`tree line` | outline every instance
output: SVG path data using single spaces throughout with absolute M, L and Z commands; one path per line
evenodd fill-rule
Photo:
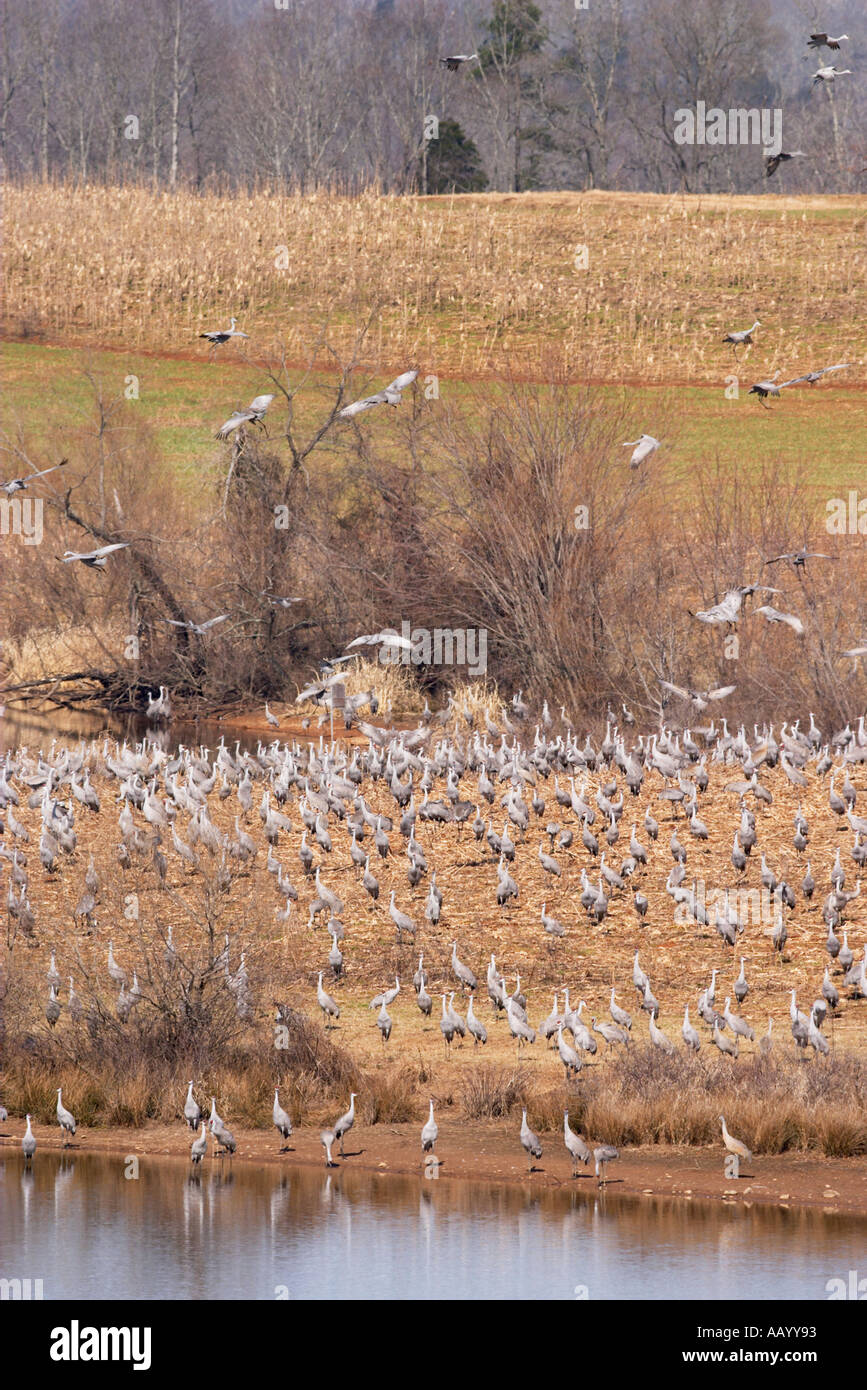
M 150 183 L 158 187 L 378 188 L 395 194 L 598 188 L 665 192 L 860 191 L 867 177 L 867 99 L 857 57 L 864 46 L 855 29 L 840 51 L 807 48 L 817 17 L 804 0 L 519 0 L 109 0 L 0 0 L 0 154 L 7 177 Z M 755 144 L 681 142 L 677 113 L 701 103 L 708 109 L 770 109 L 782 111 L 782 148 L 804 152 L 768 174 L 763 149 Z M 826 0 L 821 21 L 833 35 L 845 31 L 848 7 L 840 0 Z M 853 71 L 830 82 L 811 83 L 816 68 L 830 64 Z M 438 61 L 453 53 L 479 55 L 453 72 Z

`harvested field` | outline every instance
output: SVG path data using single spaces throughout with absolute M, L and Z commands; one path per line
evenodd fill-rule
M 606 857 L 619 870 L 633 829 L 649 856 L 611 896 L 601 921 L 588 916 L 579 901 L 584 871 L 599 881 L 599 861 L 581 844 L 582 822 L 554 796 L 570 788 L 570 776 L 526 767 L 544 804 L 524 835 L 480 795 L 480 766 L 464 772 L 451 788 L 513 831 L 517 902 L 496 905 L 497 858 L 471 827 L 416 819 L 413 838 L 429 865 L 415 889 L 410 887 L 399 811 L 386 779 L 370 776 L 376 745 L 346 753 L 370 815 L 393 818 L 385 859 L 365 840 L 380 897 L 371 900 L 351 859 L 347 821 L 329 812 L 330 852 L 323 852 L 301 819 L 307 778 L 328 785 L 317 755 L 297 743 L 294 750 L 215 763 L 226 794 L 207 799 L 217 838 L 212 853 L 195 841 L 196 817 L 181 809 L 159 835 L 165 882 L 156 863 L 154 827 L 136 811 L 119 830 L 115 801 L 121 764 L 101 746 L 71 754 L 77 787 L 86 771 L 101 808 L 76 810 L 74 850 L 57 852 L 50 873 L 39 864 L 40 808 L 25 803 L 34 762 L 21 757 L 9 784 L 21 793 L 12 818 L 25 864 L 32 923 L 9 915 L 3 979 L 7 1058 L 0 1089 L 6 1103 L 47 1121 L 59 1082 L 88 1125 L 138 1124 L 177 1116 L 188 1071 L 239 1125 L 267 1126 L 269 1089 L 279 1081 L 296 1123 L 322 1123 L 354 1088 L 367 1124 L 422 1120 L 428 1094 L 472 1120 L 509 1117 L 523 1103 L 539 1130 L 556 1132 L 564 1106 L 593 1137 L 620 1145 L 714 1143 L 720 1107 L 757 1154 L 801 1150 L 843 1155 L 867 1152 L 865 1029 L 867 998 L 832 966 L 841 1001 L 824 1022 L 828 1058 L 795 1049 L 788 1011 L 792 990 L 805 1011 L 818 996 L 828 958 L 823 910 L 838 849 L 849 889 L 859 874 L 848 855 L 853 838 L 844 818 L 830 812 L 828 780 L 807 763 L 807 785 L 793 787 L 780 766 L 761 768 L 771 803 L 755 800 L 757 845 L 741 878 L 729 860 L 738 816 L 738 765 L 709 765 L 709 783 L 699 802 L 708 840 L 696 840 L 656 770 L 646 771 L 639 796 L 631 797 L 614 765 L 580 771 L 575 784 L 592 807 L 612 779 L 625 794 L 618 841 Z M 630 1050 L 602 1042 L 572 1080 L 543 1038 L 518 1048 L 503 1015 L 493 1018 L 484 976 L 492 952 L 512 988 L 518 975 L 533 1028 L 550 1013 L 553 994 L 569 986 L 573 1008 L 585 999 L 588 1018 L 607 1019 L 610 989 L 634 1017 Z M 727 994 L 760 1038 L 773 1017 L 775 1042 L 769 1061 L 743 1038 L 737 1060 L 718 1054 L 695 1007 L 713 969 L 717 971 L 716 1010 Z M 695 885 L 711 919 L 723 889 L 730 889 L 745 929 L 733 949 L 673 901 L 666 888 L 673 831 L 687 851 L 685 886 Z M 456 940 L 460 959 L 477 974 L 476 1011 L 488 1030 L 484 1048 L 456 1041 L 447 1055 L 440 1028 L 441 995 L 456 990 L 456 1007 L 466 1012 L 466 993 L 452 974 L 451 947 Z M 344 970 L 337 980 L 328 962 L 327 910 L 310 916 L 319 889 L 298 858 L 303 832 L 326 890 L 339 896 Z M 649 1044 L 648 1021 L 631 981 L 635 949 L 661 1007 L 658 1022 L 680 1055 L 668 1057 Z M 784 910 L 788 938 L 780 954 L 769 939 L 779 912 L 760 882 L 762 859 L 794 892 L 795 908 Z M 299 781 L 280 791 L 282 826 L 270 851 L 257 809 L 283 765 Z M 105 970 L 109 941 L 130 985 L 135 968 L 142 996 L 125 1023 L 118 1018 L 117 990 Z M 562 874 L 553 880 L 537 857 L 551 819 L 575 835 L 569 849 L 553 849 Z M 394 1029 L 384 1046 L 368 1000 L 398 976 L 402 991 L 388 1007 Z M 53 950 L 62 979 L 60 1020 L 46 1022 L 46 970 Z M 322 1033 L 315 992 L 318 971 L 341 1009 L 338 1024 Z M 435 1006 L 428 1020 L 420 1013 L 411 981 L 421 952 Z M 863 900 L 857 895 L 841 914 L 853 948 L 865 939 Z M 398 907 L 415 922 L 415 940 L 398 944 L 387 906 L 393 889 Z M 686 1004 L 704 1042 L 699 1056 L 687 1056 L 679 1034 Z M 298 890 L 287 921 L 267 858 Z M 280 1045 L 272 1000 L 290 1009 L 291 1052 Z M 424 915 L 433 870 L 444 902 L 435 926 Z M 842 765 L 859 801 L 866 798 L 865 762 Z M 91 863 L 99 879 L 98 900 L 83 914 L 84 872 Z M 809 848 L 800 854 L 791 843 L 798 810 L 809 824 Z M 159 764 L 149 767 L 172 804 L 176 775 Z M 566 929 L 560 940 L 547 936 L 539 921 L 543 905 Z M 742 955 L 750 991 L 740 1007 L 732 996 Z M 69 1017 L 67 975 L 73 976 L 82 1016 Z M 448 783 L 432 777 L 430 799 L 449 805 Z M 818 887 L 809 901 L 800 888 L 808 859 Z M 130 867 L 119 869 L 115 851 L 122 839 L 131 849 Z M 251 837 L 255 857 L 238 859 L 241 832 Z M 186 863 L 174 848 L 177 833 L 193 844 Z M 242 1010 L 232 983 L 240 965 L 245 978 Z M 642 919 L 631 900 L 636 889 L 649 900 Z M 657 841 L 645 830 L 645 813 L 659 821 Z M 594 827 L 605 849 L 601 811 Z M 467 729 L 447 746 L 464 748 Z M 176 963 L 164 960 L 170 936 Z

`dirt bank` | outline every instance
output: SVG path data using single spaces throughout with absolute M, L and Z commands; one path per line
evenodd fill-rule
M 705 1148 L 645 1146 L 622 1151 L 620 1159 L 609 1167 L 609 1190 L 618 1194 L 820 1209 L 827 1213 L 867 1217 L 867 1162 L 863 1159 L 830 1159 L 800 1154 L 758 1157 L 743 1166 L 740 1180 L 726 1178 L 723 1144 Z M 596 1188 L 592 1164 L 574 1181 L 560 1135 L 542 1134 L 543 1155 L 529 1175 L 518 1137 L 518 1121 L 468 1124 L 440 1117 L 437 1149 L 441 1175 L 451 1179 L 528 1185 L 552 1188 L 576 1183 L 582 1188 Z M 355 1125 L 346 1140 L 344 1160 L 334 1153 L 338 1165 L 385 1174 L 422 1175 L 424 1171 L 419 1125 Z M 149 1124 L 137 1130 L 119 1128 L 79 1129 L 70 1152 L 149 1156 L 187 1156 L 192 1135 L 178 1125 Z M 300 1129 L 292 1136 L 290 1152 L 281 1155 L 275 1132 L 236 1129 L 237 1155 L 222 1162 L 324 1166 L 318 1127 Z M 59 1133 L 55 1126 L 33 1126 L 39 1151 L 60 1149 Z M 0 1147 L 19 1149 L 23 1122 L 9 1118 L 0 1133 Z M 216 1162 L 212 1140 L 206 1163 Z

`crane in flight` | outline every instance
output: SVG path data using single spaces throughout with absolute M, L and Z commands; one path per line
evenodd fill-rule
M 62 557 L 56 557 L 64 563 L 70 563 L 74 561 L 78 561 L 91 568 L 101 571 L 105 569 L 108 555 L 116 551 L 129 547 L 129 542 L 109 544 L 89 552 L 80 552 L 66 551 Z
M 767 178 L 771 178 L 777 171 L 781 163 L 799 157 L 806 157 L 805 152 L 798 150 L 791 152 L 786 152 L 781 150 L 777 155 L 765 155 L 765 174 Z
M 819 49 L 826 46 L 829 50 L 838 51 L 842 42 L 850 40 L 848 34 L 843 34 L 835 38 L 824 32 L 818 32 L 810 35 L 810 38 L 807 44 L 808 48 Z
M 186 630 L 199 636 L 203 636 L 208 631 L 228 618 L 229 614 L 223 614 L 208 620 L 202 624 L 198 624 L 192 621 L 184 621 L 169 619 L 166 620 L 169 624 Z
M 351 418 L 379 404 L 387 404 L 398 407 L 401 403 L 402 392 L 414 382 L 418 375 L 418 370 L 413 370 L 402 373 L 391 382 L 381 391 L 370 396 L 351 403 L 342 409 L 339 413 L 342 418 Z
M 679 698 L 691 701 L 695 706 L 697 712 L 701 712 L 708 708 L 709 702 L 725 699 L 735 691 L 737 685 L 729 685 L 703 691 L 696 691 L 678 686 L 661 678 L 660 685 Z
M 59 464 L 47 469 L 36 472 L 24 477 L 14 478 L 0 485 L 0 490 L 10 497 L 19 492 L 26 489 L 30 483 L 39 477 L 44 476 L 64 466 L 68 461 L 65 457 Z
M 838 558 L 825 553 L 809 552 L 805 547 L 795 552 L 784 553 L 772 558 L 765 562 L 766 566 L 785 561 L 791 562 L 795 570 L 806 568 L 807 559 L 823 558 L 831 560 Z
M 708 610 L 700 610 L 689 614 L 700 621 L 713 625 L 737 622 L 745 598 L 760 590 L 769 593 L 780 593 L 779 589 L 757 585 L 740 586 L 727 591 L 722 600 Z
M 457 54 L 439 58 L 439 63 L 449 71 L 458 71 L 463 64 L 478 60 L 478 54 L 474 53 L 470 55 Z
M 270 404 L 274 398 L 273 394 L 264 394 L 256 397 L 247 409 L 237 411 L 220 427 L 215 437 L 219 439 L 224 439 L 241 425 L 248 423 L 261 423 Z
M 642 434 L 636 441 L 624 441 L 622 447 L 633 447 L 633 452 L 630 459 L 630 468 L 636 468 L 660 447 L 661 442 L 648 434 Z
M 231 317 L 229 330 L 218 330 L 202 333 L 198 336 L 209 341 L 211 357 L 215 358 L 217 347 L 228 341 L 233 337 L 248 339 L 249 335 L 236 329 L 237 318 Z
M 852 75 L 852 70 L 844 69 L 838 69 L 834 65 L 820 67 L 813 76 L 812 85 L 815 86 L 820 83 L 832 83 L 838 77 L 842 75 Z

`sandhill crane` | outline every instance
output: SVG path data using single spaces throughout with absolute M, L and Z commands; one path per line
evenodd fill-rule
M 564 1110 L 564 1143 L 572 1161 L 572 1176 L 577 1177 L 577 1167 L 579 1163 L 587 1165 L 591 1156 L 591 1152 L 582 1137 L 574 1132 L 570 1127 L 568 1110 Z
M 27 1113 L 26 1120 L 26 1130 L 22 1140 L 22 1149 L 26 1165 L 31 1161 L 36 1150 L 36 1140 L 32 1132 L 31 1123 L 31 1116 Z
M 69 1136 L 76 1134 L 76 1122 L 70 1111 L 63 1106 L 62 1101 L 62 1089 L 58 1087 L 57 1096 L 57 1118 L 61 1128 L 63 1145 L 68 1144 Z
M 578 1052 L 567 1043 L 563 1037 L 563 1026 L 559 1024 L 557 1030 L 557 1044 L 559 1057 L 564 1066 L 566 1080 L 568 1080 L 570 1073 L 577 1076 L 583 1064 Z
M 765 173 L 766 178 L 771 178 L 777 171 L 781 163 L 791 160 L 798 157 L 805 157 L 805 152 L 799 150 L 788 152 L 780 150 L 776 155 L 764 155 Z
M 765 1035 L 763 1035 L 759 1042 L 759 1049 L 760 1053 L 763 1057 L 767 1057 L 770 1053 L 773 1046 L 772 1029 L 773 1019 L 769 1016 L 767 1030 Z
M 632 1026 L 632 1020 L 631 1015 L 615 1003 L 615 988 L 612 986 L 610 999 L 609 1010 L 611 1017 L 617 1025 L 629 1031 Z M 637 963 L 637 951 L 636 953 L 636 965 Z
M 852 75 L 852 70 L 844 69 L 837 69 L 834 65 L 820 67 L 813 76 L 811 85 L 815 86 L 820 83 L 833 83 L 837 77 L 844 75 Z
M 216 353 L 216 348 L 228 341 L 233 337 L 248 339 L 249 335 L 236 328 L 237 319 L 231 316 L 229 330 L 216 330 L 198 334 L 199 338 L 209 341 L 212 354 Z
M 129 547 L 129 542 L 108 544 L 88 552 L 65 551 L 62 557 L 56 557 L 64 563 L 80 562 L 87 567 L 100 571 L 104 570 L 107 564 L 107 557 L 112 553 Z
M 726 1037 L 720 1028 L 718 1019 L 714 1017 L 712 1029 L 712 1040 L 719 1050 L 725 1054 L 737 1059 L 739 1055 L 739 1045 L 736 1038 L 732 1041 Z
M 463 64 L 472 62 L 478 59 L 478 53 L 468 55 L 458 54 L 439 58 L 439 63 L 449 71 L 457 71 Z M 518 706 L 515 707 L 517 713 Z
M 749 329 L 745 330 L 731 332 L 725 335 L 721 342 L 731 344 L 733 348 L 733 353 L 737 358 L 737 347 L 744 345 L 751 345 L 753 341 L 752 335 L 757 328 L 761 326 L 760 321 L 756 320 Z
M 233 1156 L 236 1150 L 236 1142 L 232 1133 L 221 1120 L 218 1125 L 213 1118 L 211 1124 L 211 1129 L 217 1143 L 220 1156 Z
M 472 970 L 459 960 L 457 954 L 456 940 L 452 945 L 451 963 L 454 974 L 461 985 L 472 992 L 476 990 L 478 982 L 476 977 Z
M 421 1138 L 423 1153 L 434 1152 L 438 1136 L 438 1127 L 434 1118 L 434 1101 L 430 1098 L 429 1107 L 429 1117 L 422 1129 L 421 1134 Z
M 110 941 L 108 952 L 108 972 L 113 982 L 121 987 L 126 985 L 127 979 L 126 975 L 122 968 L 118 966 L 113 953 L 113 941 Z
M 528 1175 L 533 1172 L 533 1160 L 542 1157 L 542 1148 L 540 1140 L 527 1123 L 527 1110 L 523 1108 L 520 1135 L 521 1143 L 528 1157 Z
M 731 685 L 700 691 L 696 691 L 678 686 L 665 680 L 660 679 L 659 684 L 679 698 L 691 701 L 699 713 L 708 708 L 709 701 L 718 701 L 728 697 L 736 690 L 736 685 Z
M 605 1175 L 608 1163 L 616 1161 L 619 1157 L 619 1150 L 613 1146 L 603 1145 L 593 1150 L 595 1169 L 599 1187 L 608 1181 Z
M 17 477 L 0 485 L 0 490 L 10 497 L 27 488 L 29 484 L 39 477 L 44 476 L 64 466 L 69 461 L 64 458 L 60 463 L 47 469 L 32 473 L 24 477 Z
M 699 1035 L 690 1022 L 688 1003 L 685 1007 L 684 1018 L 681 1031 L 683 1039 L 688 1049 L 698 1053 L 700 1049 L 701 1044 Z
M 250 423 L 262 423 L 265 414 L 274 398 L 274 394 L 262 394 L 253 399 L 249 407 L 245 409 L 235 411 L 231 417 L 216 431 L 215 439 L 225 439 L 241 426 Z
M 275 1088 L 272 1117 L 274 1125 L 283 1139 L 287 1140 L 291 1137 L 293 1130 L 291 1118 L 279 1103 L 279 1088 Z M 288 1144 L 284 1144 L 278 1152 L 288 1152 Z
M 830 1047 L 827 1041 L 821 1033 L 817 1024 L 817 1010 L 815 1006 L 811 1013 L 808 1025 L 808 1044 L 814 1049 L 814 1053 L 819 1053 L 825 1056 L 829 1055 Z
M 628 1046 L 629 1042 L 629 1032 L 615 1024 L 603 1021 L 598 1023 L 595 1017 L 591 1017 L 591 1023 L 592 1029 L 603 1037 L 608 1045 L 621 1044 Z
M 317 1002 L 325 1017 L 326 1021 L 325 1025 L 326 1029 L 334 1026 L 327 1021 L 331 1018 L 337 1020 L 340 1016 L 340 1009 L 334 1000 L 324 989 L 322 985 L 323 975 L 324 972 L 319 972 L 318 976 L 317 995 Z
M 320 1132 L 320 1140 L 325 1151 L 325 1160 L 326 1168 L 337 1166 L 334 1161 L 332 1155 L 332 1146 L 336 1137 L 334 1130 L 326 1129 Z
M 81 1019 L 83 1012 L 83 1006 L 80 998 L 73 986 L 73 977 L 69 976 L 69 987 L 67 1007 L 70 1015 L 76 1022 Z
M 646 981 L 640 1007 L 643 1011 L 648 1012 L 653 1020 L 658 1018 L 660 1009 L 659 1002 L 652 993 L 650 988 L 649 981 Z
M 371 634 L 362 634 L 346 644 L 346 651 L 350 652 L 354 648 L 362 646 L 381 646 L 390 647 L 396 650 L 413 650 L 413 643 L 410 638 L 402 636 L 393 629 L 388 628 Z
M 384 998 L 376 1021 L 376 1026 L 378 1027 L 383 1045 L 389 1040 L 391 1034 L 393 1023 L 391 1018 L 387 1011 Z
M 506 1000 L 506 1010 L 507 1020 L 511 1034 L 516 1039 L 518 1053 L 527 1043 L 534 1044 L 536 1036 L 535 1030 L 530 1026 L 522 1015 L 513 997 L 509 996 Z
M 402 392 L 413 383 L 418 375 L 417 369 L 402 373 L 385 387 L 382 391 L 356 401 L 343 408 L 338 414 L 343 418 L 351 418 L 379 404 L 387 404 L 398 407 L 401 403 Z
M 742 1004 L 749 991 L 749 985 L 746 979 L 745 972 L 745 962 L 746 958 L 740 957 L 740 972 L 734 984 L 734 993 L 738 1004 Z
M 419 1009 L 425 1017 L 430 1017 L 432 1012 L 432 998 L 428 993 L 423 982 L 419 987 L 416 994 L 416 1001 Z
M 823 558 L 831 560 L 837 558 L 822 552 L 810 552 L 804 547 L 797 551 L 784 553 L 766 560 L 765 564 L 770 565 L 784 561 L 791 563 L 795 570 L 801 569 L 805 571 L 807 559 Z
M 764 617 L 768 622 L 786 624 L 799 636 L 803 635 L 805 630 L 803 622 L 795 615 L 785 613 L 770 605 L 763 605 L 755 608 L 755 613 Z
M 428 983 L 428 977 L 423 967 L 423 953 L 420 953 L 418 966 L 416 971 L 413 976 L 413 985 L 417 991 L 423 988 Z
M 194 1164 L 200 1164 L 207 1151 L 207 1131 L 204 1119 L 201 1120 L 201 1134 L 191 1142 L 191 1162 Z
M 416 930 L 414 921 L 396 907 L 395 902 L 395 893 L 392 889 L 390 897 L 389 914 L 396 927 L 398 936 L 398 944 L 402 943 L 402 934 L 405 932 L 414 937 Z
M 753 1029 L 740 1016 L 732 1014 L 730 1010 L 730 997 L 726 997 L 722 1015 L 726 1023 L 736 1037 L 743 1037 L 753 1042 L 755 1035 Z
M 630 468 L 636 468 L 647 458 L 651 455 L 661 446 L 661 442 L 648 434 L 642 434 L 636 441 L 624 441 L 621 447 L 630 447 L 634 449 L 630 459 Z
M 727 1150 L 738 1157 L 748 1163 L 752 1162 L 753 1155 L 746 1145 L 729 1133 L 724 1116 L 720 1114 L 719 1118 L 721 1123 L 723 1141 Z
M 546 908 L 547 904 L 543 902 L 541 914 L 541 921 L 545 931 L 550 935 L 557 938 L 561 938 L 565 936 L 565 929 L 560 921 L 546 913 Z
M 339 979 L 342 975 L 344 959 L 343 954 L 339 948 L 337 935 L 331 931 L 332 946 L 329 952 L 328 959 L 329 964 L 335 979 Z
M 355 1101 L 357 1097 L 357 1093 L 351 1093 L 349 1110 L 341 1116 L 334 1128 L 333 1138 L 340 1141 L 340 1155 L 344 1157 L 344 1140 L 345 1136 L 353 1126 L 355 1121 Z
M 446 995 L 442 994 L 442 1016 L 440 1022 L 440 1029 L 443 1037 L 446 1050 L 446 1056 L 450 1056 L 450 1050 L 454 1037 L 456 1029 L 455 1024 L 447 1009 Z
M 639 963 L 639 951 L 637 948 L 634 953 L 633 974 L 633 982 L 636 989 L 639 993 L 643 994 L 648 984 L 648 978 Z
M 477 1047 L 480 1043 L 484 1045 L 487 1041 L 487 1032 L 485 1027 L 475 1014 L 474 1009 L 474 994 L 471 992 L 469 996 L 466 1020 L 467 1027 L 474 1039 L 474 1046 Z
M 843 34 L 837 37 L 834 37 L 825 32 L 818 32 L 810 35 L 807 47 L 814 49 L 820 49 L 825 46 L 830 50 L 835 51 L 839 50 L 841 43 L 849 40 L 848 34 Z
M 665 1033 L 655 1025 L 653 1013 L 651 1012 L 649 1016 L 649 1034 L 651 1043 L 668 1055 L 672 1055 L 675 1051 L 674 1045 Z
M 193 1081 L 188 1082 L 188 1090 L 183 1109 L 185 1119 L 191 1131 L 195 1132 L 198 1128 L 202 1112 L 200 1107 L 193 1097 Z
M 822 995 L 830 1007 L 832 1011 L 836 1008 L 839 1001 L 839 993 L 831 980 L 828 967 L 826 965 L 821 990 Z
M 56 967 L 55 958 L 55 954 L 52 950 L 49 969 L 46 974 L 46 979 L 50 986 L 55 989 L 59 989 L 61 985 L 61 977 Z
M 368 1009 L 381 1008 L 384 1004 L 387 1008 L 395 999 L 400 992 L 400 986 L 399 977 L 395 975 L 395 983 L 393 987 L 379 993 L 371 1001 Z
M 560 1014 L 559 1001 L 559 995 L 554 994 L 554 1001 L 550 1013 L 539 1025 L 539 1033 L 549 1041 L 557 1037 L 557 1030 L 563 1022 L 563 1018 Z
M 45 1006 L 45 1016 L 50 1026 L 53 1029 L 60 1016 L 61 1010 L 61 1005 L 58 998 L 56 989 L 53 984 L 50 989 L 49 999 Z

